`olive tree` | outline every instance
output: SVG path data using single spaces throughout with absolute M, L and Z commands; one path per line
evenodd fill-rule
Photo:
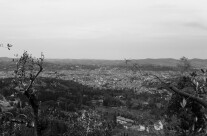
M 16 67 L 14 71 L 15 76 L 12 83 L 14 84 L 13 87 L 14 87 L 16 91 L 14 92 L 13 96 L 20 99 L 20 104 L 22 100 L 22 98 L 27 99 L 28 105 L 31 108 L 32 116 L 29 117 L 23 114 L 19 114 L 18 118 L 14 117 L 10 111 L 5 111 L 7 112 L 2 113 L 2 117 L 9 115 L 11 115 L 11 117 L 7 122 L 9 121 L 10 125 L 13 125 L 10 123 L 17 124 L 23 124 L 27 127 L 35 129 L 34 130 L 34 135 L 37 136 L 41 136 L 40 124 L 39 119 L 39 109 L 40 103 L 36 95 L 36 91 L 33 86 L 35 83 L 35 81 L 43 70 L 43 66 L 44 56 L 42 53 L 40 58 L 35 58 L 26 51 L 19 57 L 21 58 L 13 59 L 14 63 L 16 60 Z M 9 51 L 12 46 L 11 44 L 7 44 L 5 47 L 2 43 L 0 47 L 7 48 Z M 24 119 L 20 118 L 23 117 Z M 22 108 L 21 105 L 20 108 Z M 28 121 L 31 120 L 33 121 Z
M 39 126 L 40 125 L 39 120 L 39 107 L 40 103 L 37 98 L 36 94 L 36 90 L 33 87 L 35 81 L 40 74 L 43 70 L 43 66 L 44 56 L 42 53 L 40 58 L 34 58 L 30 55 L 29 55 L 27 51 L 25 51 L 18 61 L 16 65 L 15 76 L 15 80 L 16 86 L 17 84 L 16 90 L 27 98 L 30 106 L 31 106 L 33 112 L 34 120 L 34 124 L 35 134 L 36 136 L 40 136 L 41 134 L 41 132 Z

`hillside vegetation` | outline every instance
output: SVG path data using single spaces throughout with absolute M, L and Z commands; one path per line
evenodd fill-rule
M 0 106 L 1 110 L 0 115 L 0 134 L 6 136 L 65 136 L 138 136 L 183 136 L 206 135 L 206 106 L 207 108 L 206 95 L 207 90 L 206 83 L 206 70 L 200 70 L 192 68 L 190 61 L 186 58 L 182 58 L 176 66 L 176 69 L 169 67 L 149 65 L 111 65 L 101 65 L 71 64 L 69 63 L 59 64 L 59 62 L 47 62 L 43 63 L 44 55 L 39 60 L 35 60 L 25 52 L 17 64 L 13 59 L 6 61 L 1 61 L 7 66 L 13 66 L 1 71 L 0 86 Z

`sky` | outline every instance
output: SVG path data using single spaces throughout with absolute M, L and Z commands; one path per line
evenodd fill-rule
M 8 43 L 14 45 L 10 51 L 3 48 L 0 49 L 0 57 L 12 57 L 16 54 L 21 54 L 25 50 L 37 57 L 43 52 L 46 58 L 58 58 L 81 59 L 122 59 L 166 58 L 174 58 L 178 59 L 184 56 L 188 58 L 198 58 L 207 59 L 207 1 L 205 0 L 17 0 L 0 0 L 0 43 L 5 45 Z

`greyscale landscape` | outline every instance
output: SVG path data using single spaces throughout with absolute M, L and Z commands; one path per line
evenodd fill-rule
M 0 14 L 1 18 L 0 27 L 0 136 L 207 136 L 207 130 L 207 41 L 207 17 L 206 2 L 202 0 L 195 1 L 191 0 L 147 0 L 78 0 L 74 1 L 60 0 L 21 0 L 17 1 L 7 0 L 0 0 Z
M 145 136 L 186 135 L 205 135 L 206 123 L 206 103 L 205 99 L 206 91 L 206 70 L 204 69 L 207 65 L 206 60 L 196 59 L 189 60 L 183 56 L 180 60 L 172 59 L 153 59 L 131 60 L 95 60 L 63 59 L 45 59 L 43 58 L 35 59 L 26 52 L 19 58 L 13 58 L 1 57 L 0 62 L 1 90 L 0 88 L 1 98 L 0 102 L 1 110 L 1 135 L 18 135 L 25 136 L 32 135 L 55 136 L 59 135 L 68 136 L 129 136 Z

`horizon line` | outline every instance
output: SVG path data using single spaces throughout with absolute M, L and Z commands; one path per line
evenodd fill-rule
M 150 59 L 154 60 L 163 59 L 168 59 L 179 60 L 180 58 L 179 59 L 175 58 L 139 58 L 141 59 L 136 58 L 130 59 L 132 58 L 126 59 L 127 58 L 119 59 L 107 59 L 101 58 L 103 59 L 97 58 L 99 59 L 93 58 L 47 58 L 46 56 L 45 60 L 53 60 L 51 59 L 56 60 L 99 60 L 114 61 L 119 61 L 124 60 L 122 61 L 129 60 L 145 60 Z M 207 60 L 207 59 L 199 58 L 188 58 L 188 60 L 193 60 L 197 59 L 202 60 Z M 8 58 L 15 59 L 13 57 L 0 57 L 1 58 Z

